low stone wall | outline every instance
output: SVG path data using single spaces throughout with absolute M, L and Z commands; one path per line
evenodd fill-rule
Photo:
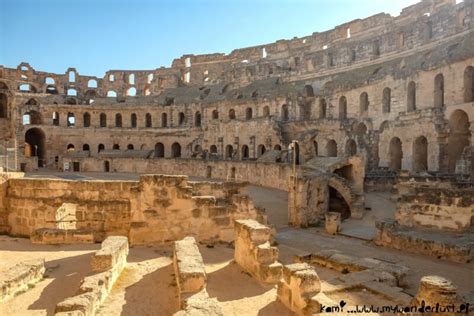
M 271 229 L 253 220 L 237 220 L 235 223 L 235 248 L 234 257 L 236 261 L 242 268 L 248 272 L 258 280 L 267 283 L 274 283 L 278 282 L 281 276 L 281 271 L 282 265 L 277 261 L 278 257 L 278 248 L 272 247 L 270 242 L 271 236 Z
M 126 264 L 126 260 L 128 253 L 128 241 L 126 237 L 116 236 L 110 236 L 102 244 L 101 249 L 96 252 L 91 262 L 91 267 L 93 271 L 105 271 L 85 277 L 82 282 L 76 296 L 70 297 L 57 304 L 55 310 L 55 315 L 67 316 L 71 315 L 85 315 L 83 316 L 95 315 L 101 304 L 105 301 L 113 286 L 123 270 Z
M 377 245 L 392 248 L 408 252 L 427 255 L 442 259 L 463 263 L 472 261 L 474 256 L 474 250 L 472 246 L 474 241 L 471 233 L 460 237 L 454 238 L 451 236 L 444 236 L 439 233 L 427 232 L 404 228 L 400 226 L 394 221 L 385 220 L 376 222 L 376 226 L 377 232 L 373 242 Z
M 201 254 L 194 238 L 192 237 L 187 237 L 182 240 L 176 241 L 174 242 L 173 264 L 178 290 L 180 305 L 188 297 L 199 292 L 206 287 L 206 282 L 207 278 L 203 261 Z
M 35 244 L 69 244 L 90 243 L 95 243 L 94 235 L 93 231 L 89 229 L 75 229 L 71 230 L 48 228 L 42 228 L 34 231 L 34 232 L 30 237 L 31 242 Z
M 324 295 L 321 291 L 321 285 L 320 280 L 315 270 L 309 264 L 303 263 L 294 263 L 296 264 L 285 265 L 283 268 L 283 277 L 278 284 L 277 297 L 285 306 L 293 312 L 299 315 L 311 315 L 320 313 L 321 304 L 329 306 L 335 305 L 335 303 Z
M 42 279 L 45 271 L 45 262 L 43 258 L 38 260 L 28 261 L 16 265 L 7 270 L 0 273 L 0 302 L 18 294 L 28 289 L 29 287 Z
M 217 179 L 223 179 L 249 182 L 254 184 L 272 188 L 287 190 L 287 181 L 292 172 L 290 164 L 252 161 L 231 161 L 192 159 L 180 158 L 176 159 L 164 158 L 154 159 L 120 158 L 103 159 L 88 157 L 90 158 L 79 158 L 81 165 L 81 171 L 85 171 L 104 172 L 104 160 L 109 161 L 111 171 L 139 173 L 156 173 L 172 175 L 184 175 Z
M 144 175 L 137 181 L 77 181 L 45 179 L 13 179 L 8 181 L 7 194 L 5 198 L 11 235 L 29 237 L 33 235 L 33 241 L 40 243 L 64 243 L 89 241 L 90 236 L 84 236 L 83 230 L 92 231 L 94 240 L 101 242 L 108 236 L 120 235 L 129 237 L 130 244 L 141 244 L 156 243 L 181 239 L 187 236 L 193 236 L 199 241 L 214 241 L 232 242 L 234 237 L 233 221 L 237 219 L 250 218 L 266 223 L 264 212 L 254 206 L 251 199 L 242 193 L 246 183 L 232 183 L 188 182 L 187 176 Z M 75 226 L 77 230 L 62 231 L 56 229 L 63 226 L 65 217 L 69 227 Z M 215 190 L 217 196 L 208 195 Z

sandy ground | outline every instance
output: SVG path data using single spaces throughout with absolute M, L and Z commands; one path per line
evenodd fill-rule
M 324 249 L 337 249 L 351 255 L 363 257 L 370 257 L 407 266 L 411 269 L 406 292 L 412 295 L 416 293 L 420 278 L 425 275 L 432 274 L 444 276 L 452 280 L 458 287 L 461 294 L 474 303 L 474 263 L 460 264 L 375 246 L 370 241 L 373 231 L 374 221 L 379 218 L 393 217 L 394 205 L 388 193 L 367 193 L 366 204 L 371 208 L 361 220 L 349 219 L 342 224 L 347 236 L 330 236 L 325 234 L 322 228 L 297 229 L 287 226 L 287 192 L 254 186 L 249 186 L 248 192 L 256 205 L 265 208 L 269 222 L 277 228 L 276 240 L 280 251 L 280 259 L 284 264 L 291 263 L 294 255 L 311 253 Z M 64 245 L 60 246 L 32 245 L 29 240 L 0 236 L 0 271 L 29 258 L 46 258 L 48 268 L 46 278 L 24 293 L 0 304 L 0 315 L 53 315 L 54 305 L 67 297 L 74 295 L 82 278 L 90 272 L 89 264 L 91 255 L 101 245 Z M 177 311 L 176 290 L 171 258 L 171 245 L 155 247 L 131 247 L 127 266 L 110 294 L 99 311 L 99 315 L 171 315 Z M 276 301 L 276 287 L 259 284 L 232 261 L 234 250 L 224 245 L 217 245 L 213 248 L 200 247 L 208 275 L 208 293 L 220 302 L 226 315 L 290 315 L 287 309 Z M 335 299 L 343 298 L 350 303 L 372 302 L 383 302 L 383 299 L 375 297 L 363 291 L 357 291 Z M 321 280 L 328 280 L 338 275 L 335 271 L 322 268 L 316 268 Z M 136 179 L 138 175 L 125 175 L 111 174 L 113 179 Z M 77 175 L 88 178 L 102 178 L 101 174 Z

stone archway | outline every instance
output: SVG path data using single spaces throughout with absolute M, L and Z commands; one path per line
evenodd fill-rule
M 448 139 L 447 150 L 448 172 L 454 173 L 456 168 L 456 163 L 461 156 L 463 151 L 466 146 L 469 146 L 471 136 L 469 119 L 467 113 L 462 110 L 455 110 L 451 115 L 449 119 L 449 134 Z
M 25 146 L 25 152 L 28 147 L 29 153 L 24 152 L 26 157 L 28 153 L 32 157 L 37 157 L 38 161 L 38 167 L 44 167 L 45 165 L 46 148 L 45 147 L 45 135 L 44 131 L 38 128 L 31 128 L 26 132 L 25 137 L 25 144 L 28 146 Z

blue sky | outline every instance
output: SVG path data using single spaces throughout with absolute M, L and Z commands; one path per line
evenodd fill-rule
M 345 22 L 383 12 L 398 15 L 402 8 L 418 2 L 417 0 L 154 0 L 0 0 L 0 65 L 15 67 L 24 60 L 37 70 L 60 73 L 64 73 L 68 67 L 75 67 L 80 74 L 103 77 L 106 70 L 113 69 L 154 69 L 162 66 L 169 67 L 173 59 L 185 54 L 228 53 L 234 49 L 274 42 L 279 39 L 289 39 L 309 35 L 314 32 L 327 30 Z

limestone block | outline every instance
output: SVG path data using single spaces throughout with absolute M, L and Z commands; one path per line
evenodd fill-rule
M 438 302 L 440 306 L 445 306 L 453 304 L 457 305 L 462 302 L 457 293 L 457 289 L 455 285 L 449 280 L 445 278 L 438 276 L 432 275 L 422 277 L 420 283 L 419 288 L 417 294 L 412 303 L 420 306 L 424 300 L 426 306 L 435 306 Z
M 224 316 L 223 312 L 216 298 L 210 298 L 205 288 L 197 293 L 185 299 L 184 305 L 184 309 L 174 314 L 176 316 L 200 316 L 204 315 L 215 316 Z
M 277 262 L 278 256 L 278 249 L 271 246 L 270 241 L 272 236 L 272 232 L 270 228 L 253 220 L 235 220 L 235 248 L 234 257 L 236 261 L 244 270 L 248 272 L 257 279 L 262 282 L 269 283 L 274 283 L 278 282 L 281 276 L 281 270 L 282 266 Z
M 328 234 L 335 235 L 341 230 L 341 213 L 333 212 L 329 212 L 325 214 L 325 229 Z
M 126 263 L 126 259 L 129 251 L 128 238 L 121 236 L 109 236 L 102 242 L 101 249 L 97 251 L 94 255 L 91 260 L 91 265 L 92 271 L 98 272 L 105 271 L 113 269 L 117 266 L 124 267 Z
M 181 303 L 189 294 L 194 294 L 200 291 L 206 287 L 206 282 L 207 278 L 203 261 L 194 237 L 187 237 L 182 240 L 175 242 L 173 261 L 174 269 Z
M 33 260 L 20 263 L 1 273 L 0 276 L 0 302 L 5 300 L 24 290 L 28 289 L 30 284 L 34 284 L 42 279 L 45 271 L 44 259 L 40 259 L 36 260 Z
M 277 296 L 280 301 L 292 311 L 300 315 L 306 315 L 308 309 L 313 309 L 314 303 L 311 299 L 321 291 L 321 285 L 319 277 L 314 269 L 308 263 L 294 263 L 296 264 L 285 265 L 283 268 L 283 277 L 278 284 Z

